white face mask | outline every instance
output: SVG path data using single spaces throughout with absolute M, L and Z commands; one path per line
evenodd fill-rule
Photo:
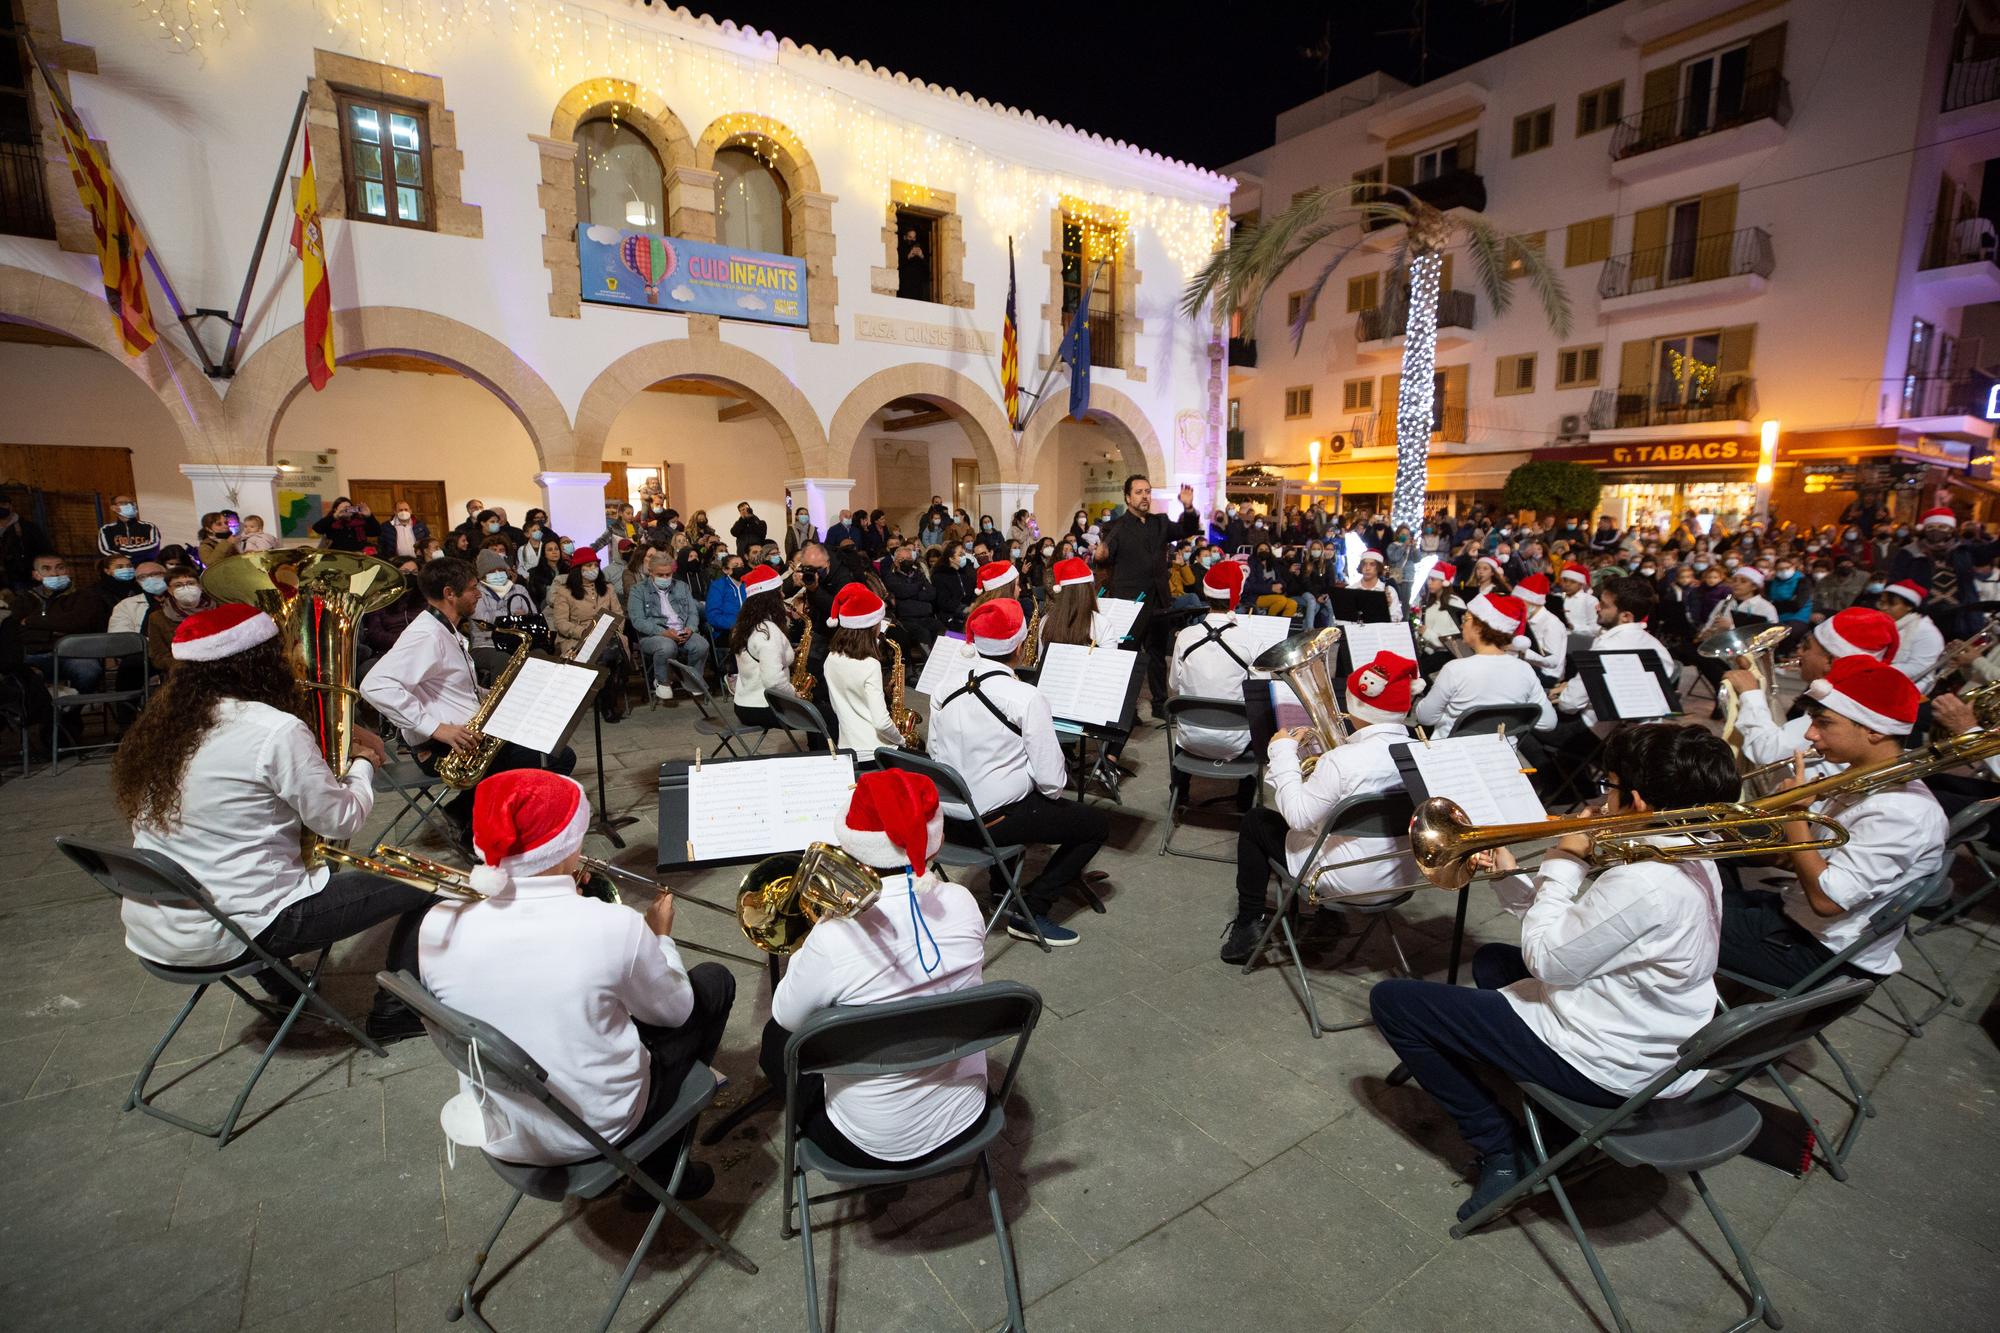
M 510 581 L 509 575 L 503 571 L 495 571 L 483 576 L 483 580 L 488 586 L 497 590 L 506 588 Z
M 192 607 L 198 605 L 203 596 L 203 589 L 197 585 L 183 585 L 172 589 L 172 597 L 180 605 L 184 607 Z

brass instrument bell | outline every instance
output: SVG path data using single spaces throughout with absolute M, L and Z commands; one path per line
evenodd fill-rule
M 1291 636 L 1252 659 L 1252 670 L 1275 677 L 1288 685 L 1306 710 L 1319 740 L 1318 749 L 1322 752 L 1346 741 L 1348 733 L 1333 678 L 1342 631 L 1333 626 Z M 1317 761 L 1318 754 L 1302 754 L 1300 762 L 1301 775 L 1309 775 Z
M 853 917 L 873 905 L 881 895 L 881 874 L 837 846 L 823 842 L 811 844 L 804 853 L 779 853 L 754 864 L 740 885 L 737 914 L 745 939 L 766 953 L 785 957 L 798 950 L 815 924 L 829 917 Z

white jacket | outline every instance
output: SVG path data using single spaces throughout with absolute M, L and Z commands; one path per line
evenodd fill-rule
M 1304 870 L 1323 821 L 1347 797 L 1402 791 L 1404 786 L 1391 749 L 1396 742 L 1410 740 L 1410 732 L 1401 724 L 1373 724 L 1351 732 L 1346 742 L 1322 754 L 1309 779 L 1300 777 L 1297 742 L 1288 738 L 1271 741 L 1268 771 L 1274 806 L 1287 820 L 1286 857 L 1288 871 L 1297 874 Z M 1367 864 L 1331 870 L 1317 883 L 1318 896 L 1374 900 L 1386 890 L 1398 890 L 1424 882 L 1405 838 L 1343 837 L 1336 833 L 1327 838 L 1314 865 L 1324 868 L 1381 856 Z
M 1242 700 L 1249 665 L 1258 652 L 1247 634 L 1230 632 L 1240 624 L 1237 614 L 1227 612 L 1211 612 L 1178 632 L 1173 644 L 1169 681 L 1171 695 L 1224 700 Z M 1249 727 L 1219 728 L 1181 724 L 1177 727 L 1176 744 L 1193 755 L 1213 759 L 1234 759 L 1250 744 Z M 1216 627 L 1221 636 L 1220 642 L 1206 642 L 1208 626 Z
M 1568 647 L 1568 630 L 1563 621 L 1547 610 L 1545 606 L 1536 608 L 1529 621 L 1529 635 L 1532 645 L 1521 654 L 1528 663 L 1543 675 L 1552 679 L 1560 679 L 1563 673 Z
M 732 695 L 734 704 L 744 707 L 768 707 L 764 692 L 773 688 L 786 688 L 795 651 L 791 643 L 773 622 L 767 620 L 756 626 L 745 649 L 735 654 L 736 674 Z
M 1591 646 L 1591 651 L 1652 651 L 1663 665 L 1668 682 L 1678 681 L 1679 668 L 1668 649 L 1648 631 L 1644 624 L 1634 622 L 1617 625 L 1603 631 Z M 1583 683 L 1573 678 L 1558 696 L 1556 706 L 1565 714 L 1580 714 L 1583 722 L 1594 727 L 1599 724 Z M 1607 728 L 1616 723 L 1606 723 Z
M 836 717 L 840 747 L 855 750 L 858 760 L 870 759 L 878 746 L 900 747 L 903 739 L 894 725 L 887 706 L 882 663 L 875 659 L 850 657 L 839 653 L 829 653 L 822 668 L 832 708 Z
M 1917 684 L 1920 691 L 1927 690 L 1938 663 L 1944 656 L 1946 645 L 1941 632 L 1931 618 L 1918 611 L 1899 618 L 1895 626 L 1899 636 L 1899 648 L 1891 664 Z
M 1533 730 L 1550 730 L 1557 720 L 1546 690 L 1532 668 L 1520 658 L 1507 653 L 1475 654 L 1443 664 L 1427 692 L 1416 702 L 1415 722 L 1429 729 L 1433 738 L 1448 738 L 1457 719 L 1472 708 L 1502 704 L 1535 704 L 1540 710 Z

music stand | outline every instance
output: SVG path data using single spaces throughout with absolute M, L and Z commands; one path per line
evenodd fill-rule
M 611 814 L 609 810 L 602 745 L 602 711 L 596 706 L 594 692 L 590 702 L 593 720 L 593 740 L 596 770 L 597 798 L 596 810 L 589 831 L 598 833 L 620 850 L 626 848 L 626 842 L 616 830 L 637 822 L 637 816 Z M 619 636 L 606 632 L 589 659 L 578 663 L 596 668 L 606 646 Z
M 1334 611 L 1333 620 L 1360 623 L 1388 623 L 1393 617 L 1389 614 L 1389 592 L 1380 589 L 1366 590 L 1355 588 L 1334 588 L 1328 594 Z

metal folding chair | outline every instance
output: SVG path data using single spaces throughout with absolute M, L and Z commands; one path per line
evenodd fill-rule
M 1559 1172 L 1592 1148 L 1619 1164 L 1687 1176 L 1718 1226 L 1733 1255 L 1751 1300 L 1747 1316 L 1731 1325 L 1727 1333 L 1741 1333 L 1761 1321 L 1776 1330 L 1784 1325 L 1749 1256 L 1700 1174 L 1740 1154 L 1756 1138 L 1763 1120 L 1755 1104 L 1736 1090 L 1738 1085 L 1864 1002 L 1874 985 L 1843 977 L 1811 993 L 1747 1006 L 1721 1015 L 1680 1045 L 1677 1062 L 1611 1111 L 1572 1101 L 1533 1083 L 1520 1083 L 1530 1143 L 1538 1165 L 1510 1190 L 1450 1230 L 1453 1238 L 1463 1238 L 1534 1192 L 1546 1189 L 1553 1194 L 1622 1333 L 1630 1333 L 1631 1325 L 1573 1207 Z M 1551 1156 L 1545 1146 L 1540 1117 L 1545 1114 L 1563 1122 L 1577 1137 Z M 1662 1091 L 1695 1069 L 1718 1074 L 1681 1097 L 1661 1099 Z
M 737 754 L 736 743 L 746 736 L 756 736 L 755 744 L 745 742 L 744 758 L 756 754 L 768 732 L 767 728 L 726 722 L 718 713 L 714 695 L 702 673 L 685 662 L 675 659 L 667 662 L 668 672 L 676 689 L 683 691 L 693 700 L 700 715 L 695 722 L 696 732 L 717 741 L 713 754 Z
M 106 845 L 64 835 L 55 840 L 66 857 L 118 898 L 151 906 L 202 911 L 217 922 L 244 950 L 228 962 L 198 966 L 170 966 L 135 955 L 143 970 L 160 980 L 195 988 L 148 1055 L 129 1092 L 124 1110 L 139 1109 L 160 1120 L 217 1140 L 218 1149 L 227 1145 L 250 1093 L 301 1014 L 311 1007 L 373 1055 L 384 1056 L 383 1048 L 316 991 L 317 980 L 330 948 L 322 948 L 309 966 L 301 971 L 269 952 L 214 902 L 213 896 L 178 863 L 158 852 Z M 146 1098 L 145 1088 L 159 1059 L 212 984 L 219 982 L 279 1026 L 220 1122 L 205 1126 L 161 1109 Z M 296 997 L 287 1009 L 246 991 L 237 980 L 267 969 L 296 990 Z
M 53 711 L 51 734 L 51 774 L 59 772 L 62 746 L 62 720 L 65 712 L 121 704 L 136 704 L 142 709 L 149 698 L 150 674 L 145 668 L 146 638 L 138 633 L 67 634 L 53 644 L 50 686 Z M 85 693 L 62 694 L 55 691 L 63 681 L 62 667 L 65 660 L 123 659 L 137 657 L 141 667 L 139 689 L 100 689 Z M 73 746 L 72 753 L 117 748 L 120 739 L 114 735 L 110 740 Z M 115 684 L 116 669 L 106 673 Z
M 969 822 L 979 830 L 978 844 L 955 842 L 947 835 L 936 858 L 939 865 L 949 870 L 968 871 L 987 869 L 1004 887 L 986 928 L 989 934 L 1012 907 L 1030 925 L 1043 952 L 1051 951 L 1022 896 L 1019 883 L 1027 846 L 1020 844 L 996 845 L 965 782 L 954 768 L 921 753 L 883 746 L 875 751 L 876 762 L 882 769 L 897 769 L 931 779 L 937 788 L 941 802 L 961 803 L 972 812 Z
M 1951 924 L 2000 887 L 2000 854 L 1985 843 L 1989 822 L 2000 808 L 2000 795 L 1975 801 L 1962 808 L 1952 817 L 1948 829 L 1946 848 L 1947 863 L 1962 850 L 1986 878 L 1969 893 L 1953 902 L 1951 896 L 1951 877 L 1947 875 L 1930 905 L 1949 904 L 1921 927 L 1909 932 L 1909 937 L 1927 936 Z M 1951 1002 L 1963 1004 L 1960 996 Z
M 381 733 L 389 761 L 375 773 L 375 785 L 378 792 L 386 788 L 399 798 L 402 805 L 378 839 L 377 846 L 399 843 L 426 825 L 448 844 L 456 846 L 460 837 L 443 807 L 459 793 L 432 773 L 426 772 L 411 755 L 392 727 Z
M 584 1121 L 548 1083 L 546 1071 L 512 1040 L 489 1024 L 448 1007 L 410 975 L 378 972 L 377 983 L 420 1015 L 434 1043 L 457 1072 L 518 1098 L 535 1101 L 591 1144 L 597 1155 L 561 1165 L 512 1164 L 482 1153 L 496 1174 L 514 1190 L 491 1233 L 477 1251 L 457 1297 L 445 1315 L 449 1322 L 463 1317 L 484 1333 L 494 1333 L 479 1309 L 475 1284 L 517 1206 L 526 1195 L 553 1202 L 601 1197 L 621 1179 L 629 1180 L 655 1201 L 655 1210 L 620 1277 L 611 1302 L 597 1326 L 598 1333 L 608 1330 L 644 1257 L 669 1213 L 741 1271 L 755 1275 L 759 1268 L 672 1194 L 687 1168 L 697 1115 L 712 1101 L 716 1090 L 714 1071 L 697 1061 L 689 1070 L 668 1111 L 631 1141 L 615 1147 Z M 642 1166 L 647 1157 L 678 1137 L 681 1141 L 671 1174 L 664 1185 Z
M 797 750 L 802 751 L 812 748 L 815 738 L 830 745 L 834 742 L 824 719 L 815 705 L 785 690 L 767 690 L 765 695 L 767 703 Z
M 975 1167 L 984 1175 L 1005 1286 L 1011 1333 L 1024 1331 L 1023 1294 L 988 1150 L 1005 1126 L 1004 1108 L 1043 1005 L 1038 991 L 1021 983 L 1000 981 L 954 992 L 880 1004 L 834 1007 L 817 1012 L 789 1037 L 785 1052 L 784 1237 L 800 1236 L 805 1277 L 808 1331 L 818 1333 L 822 1328 L 811 1231 L 811 1206 Z M 978 1054 L 1010 1039 L 1015 1042 L 1001 1087 L 988 1093 L 986 1108 L 975 1132 L 946 1154 L 906 1169 L 857 1168 L 836 1161 L 798 1131 L 799 1079 L 812 1074 L 850 1078 L 908 1073 Z M 843 1188 L 819 1196 L 810 1194 L 809 1177 L 812 1172 Z M 975 1175 L 968 1180 L 968 1194 L 979 1178 Z
M 1249 727 L 1247 706 L 1242 699 L 1215 699 L 1187 696 L 1168 699 L 1165 704 L 1170 771 L 1169 808 L 1159 853 L 1233 864 L 1234 856 L 1178 850 L 1172 846 L 1172 839 L 1181 822 L 1181 816 L 1194 802 L 1174 799 L 1176 792 L 1188 793 L 1194 778 L 1233 784 L 1230 796 L 1201 803 L 1207 806 L 1223 799 L 1235 800 L 1234 785 L 1257 777 L 1263 767 L 1254 749 L 1248 748 L 1232 759 L 1210 759 L 1185 752 L 1177 742 L 1177 725 L 1187 725 L 1220 729 Z
M 1299 875 L 1293 875 L 1283 860 L 1271 859 L 1268 864 L 1279 879 L 1278 904 L 1241 971 L 1247 975 L 1265 953 L 1274 934 L 1281 934 L 1289 961 L 1298 979 L 1300 997 L 1313 1037 L 1318 1038 L 1326 1031 L 1343 1031 L 1373 1025 L 1369 1018 L 1332 1025 L 1322 1023 L 1289 917 L 1298 906 L 1317 901 Z M 1312 876 L 1314 863 L 1330 836 L 1407 838 L 1414 805 L 1407 794 L 1400 791 L 1375 795 L 1357 795 L 1343 800 L 1325 818 L 1306 860 L 1306 876 Z M 1352 961 L 1378 924 L 1385 926 L 1404 976 L 1412 973 L 1389 914 L 1421 889 L 1433 887 L 1420 877 L 1404 885 L 1391 886 L 1378 892 L 1392 896 L 1365 903 L 1332 899 L 1322 904 L 1340 913 L 1368 918 L 1368 923 L 1349 948 L 1348 961 Z M 1407 844 L 1402 848 L 1338 863 L 1357 867 L 1407 857 Z

